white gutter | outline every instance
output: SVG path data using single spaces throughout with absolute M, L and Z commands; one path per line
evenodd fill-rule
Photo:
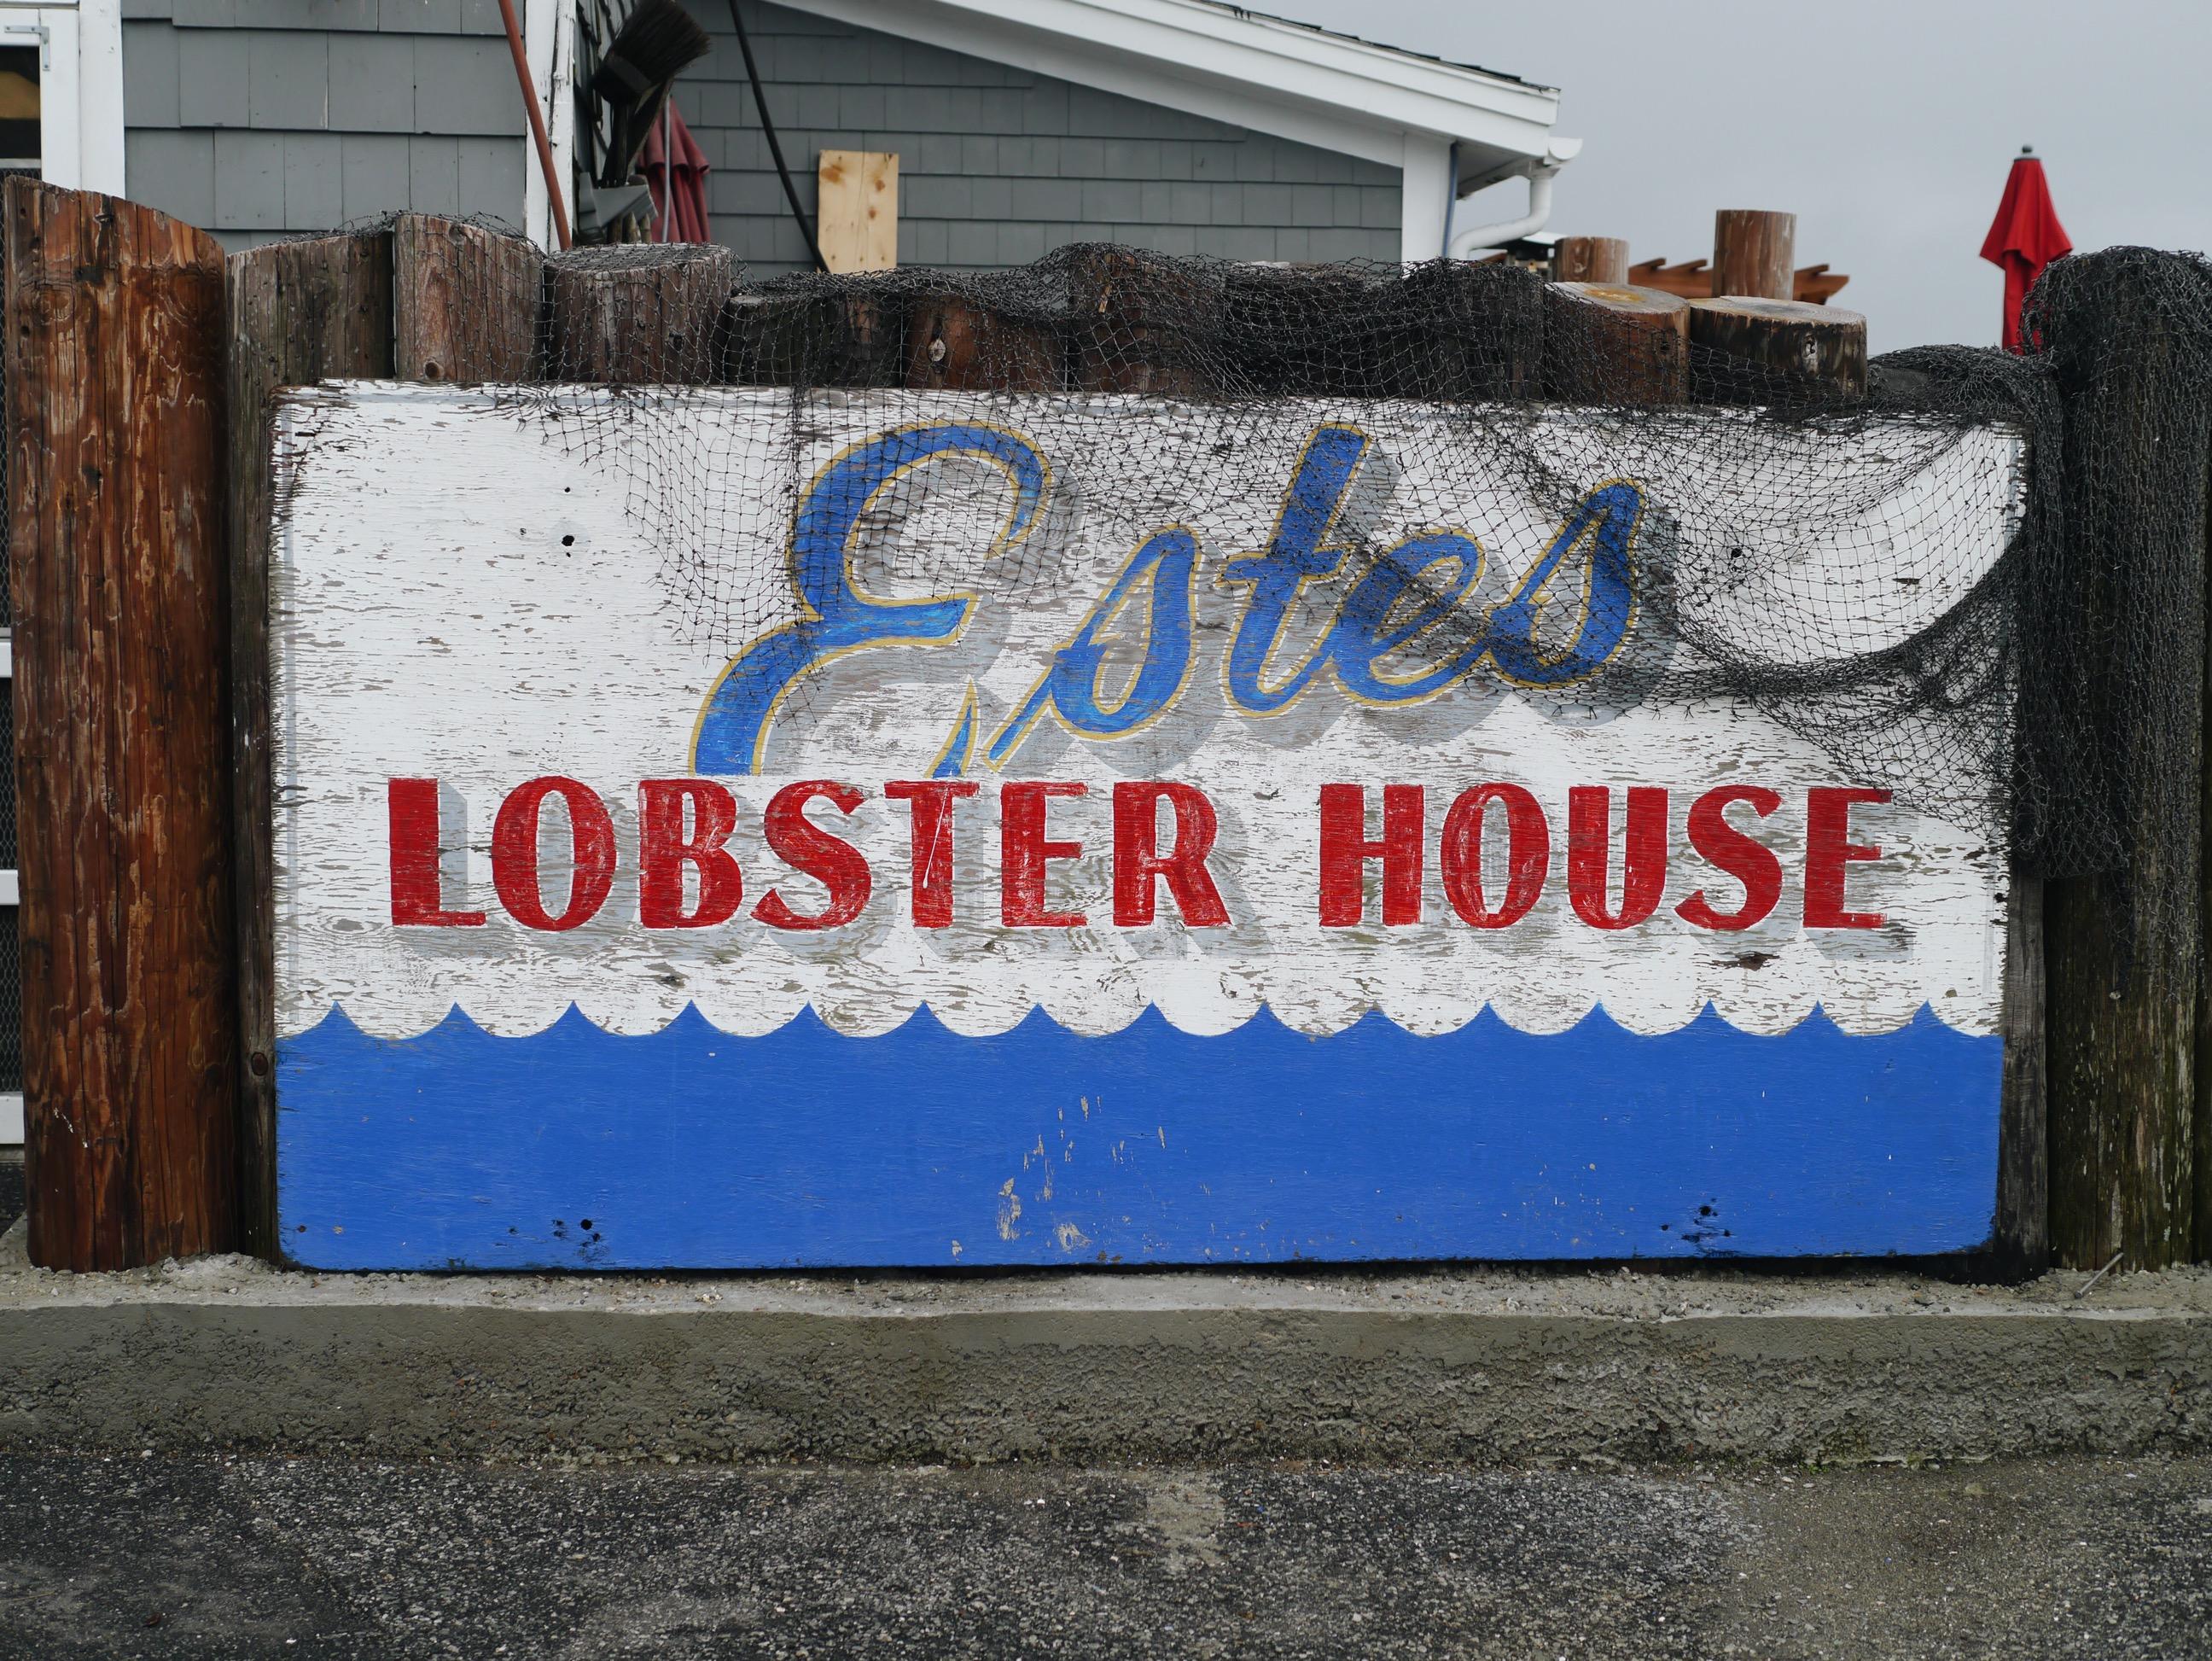
M 1528 211 L 1519 217 L 1452 231 L 1445 252 L 1449 258 L 1464 259 L 1478 249 L 1498 247 L 1541 230 L 1548 222 L 1552 209 L 1553 181 L 1559 171 L 1578 154 L 1583 143 L 1579 139 L 1554 138 L 1548 141 L 1544 156 L 1511 163 L 1463 183 L 1459 194 L 1463 196 L 1518 174 L 1528 179 Z

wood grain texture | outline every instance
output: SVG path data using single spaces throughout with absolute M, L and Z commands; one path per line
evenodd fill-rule
M 402 214 L 392 228 L 392 373 L 399 379 L 424 381 L 514 382 L 536 380 L 538 326 L 544 277 L 544 258 L 528 240 L 434 215 Z
M 547 260 L 548 378 L 577 382 L 617 384 L 698 384 L 714 379 L 720 326 L 738 274 L 733 255 L 726 248 L 675 244 L 651 251 L 632 246 L 579 248 Z
M 1175 265 L 1131 249 L 1099 246 L 1084 250 L 1070 261 L 1071 301 L 1075 318 L 1071 370 L 1078 391 L 1137 393 L 1167 397 L 1204 396 L 1218 392 L 1214 377 L 1193 352 L 1193 322 L 1218 314 L 1223 298 L 1218 285 L 1197 270 Z
M 896 154 L 826 149 L 820 153 L 817 169 L 817 241 L 827 268 L 835 273 L 886 271 L 896 268 L 898 157 Z
M 228 357 L 230 606 L 231 745 L 239 952 L 240 1156 L 243 1244 L 263 1256 L 274 1249 L 274 1032 L 272 982 L 272 826 L 270 764 L 269 561 L 271 509 L 270 399 L 280 388 L 331 378 L 389 376 L 392 371 L 392 234 L 369 233 L 273 244 L 235 256 L 228 264 L 229 329 Z M 416 338 L 428 340 L 418 313 Z
M 2015 873 L 2008 899 L 2002 1020 L 2005 1043 L 2001 1114 L 1999 1181 L 1995 1255 L 2001 1272 L 2024 1278 L 2043 1272 L 2050 1262 L 2048 1096 L 2045 1074 L 2044 904 L 2042 879 Z
M 29 1242 L 33 1261 L 46 1267 L 110 1270 L 234 1246 L 237 1230 L 234 1092 L 236 1045 L 224 664 L 222 253 L 212 237 L 143 207 L 15 177 L 6 184 L 9 559 L 13 591 Z
M 1046 327 L 1009 318 L 987 307 L 951 294 L 915 301 L 907 318 L 905 385 L 911 388 L 963 391 L 1048 392 L 1059 388 L 1062 368 L 1060 344 Z
M 1853 311 L 1782 300 L 1727 297 L 1689 301 L 1689 338 L 1692 348 L 1691 397 L 1698 403 L 1746 405 L 1863 395 L 1867 382 L 1866 319 Z
M 1555 282 L 1589 283 L 1620 286 L 1628 283 L 1628 243 L 1622 238 L 1577 236 L 1561 238 L 1553 250 L 1552 275 Z
M 1712 292 L 1715 296 L 1791 300 L 1795 293 L 1794 272 L 1796 216 L 1793 213 L 1747 210 L 1720 210 L 1716 214 Z
M 1593 283 L 1554 283 L 1546 287 L 1546 394 L 1567 402 L 1680 405 L 1688 397 L 1688 302 L 1656 289 Z

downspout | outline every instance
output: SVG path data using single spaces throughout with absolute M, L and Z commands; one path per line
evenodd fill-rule
M 1458 195 L 1460 141 L 1455 139 L 1449 146 L 1446 188 L 1446 207 L 1440 257 L 1449 258 L 1452 240 L 1452 228 Z
M 1448 231 L 1446 243 L 1448 258 L 1465 258 L 1475 249 L 1499 246 L 1540 230 L 1547 223 L 1552 210 L 1553 180 L 1559 170 L 1580 151 L 1581 140 L 1555 139 L 1548 142 L 1545 155 L 1512 164 L 1507 171 L 1478 179 L 1473 188 L 1480 188 L 1518 173 L 1528 178 L 1528 211 L 1517 218 L 1472 227 L 1455 234 Z

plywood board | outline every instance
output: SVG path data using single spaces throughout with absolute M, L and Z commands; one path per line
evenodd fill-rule
M 1642 599 L 1662 526 L 1701 510 L 1678 468 L 1717 414 L 1656 417 L 1626 435 L 1559 417 L 1537 436 L 1566 494 L 1532 502 L 1458 411 L 1194 411 L 1142 399 L 883 393 L 694 391 L 677 415 L 582 388 L 532 394 L 359 385 L 292 394 L 282 414 L 276 608 L 279 1209 L 290 1255 L 329 1268 L 978 1263 L 1947 1251 L 1984 1240 L 1996 1202 L 2006 857 L 1984 830 L 1911 807 L 1760 709 L 1715 694 Z M 1752 554 L 1709 640 L 1824 583 L 1866 599 L 1837 613 L 1826 650 L 1869 649 L 1917 631 L 1987 573 L 2018 512 L 2018 441 L 1974 431 L 1888 492 Z M 1735 431 L 1709 500 L 1738 505 L 1764 487 Z M 1679 472 L 1672 501 L 1656 503 L 1625 443 L 1667 444 Z M 1911 446 L 1875 423 L 1821 442 L 1863 445 L 1871 468 Z M 1784 434 L 1775 481 L 1802 475 Z
M 819 154 L 817 236 L 823 258 L 830 271 L 839 273 L 891 270 L 897 265 L 898 157 L 896 154 L 825 149 Z

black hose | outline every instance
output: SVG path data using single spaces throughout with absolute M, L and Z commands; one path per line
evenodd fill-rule
M 738 0 L 729 0 L 730 12 L 765 137 L 793 218 L 801 233 L 816 270 L 827 274 L 829 269 L 820 252 L 816 235 L 799 200 L 766 103 L 762 83 Z

